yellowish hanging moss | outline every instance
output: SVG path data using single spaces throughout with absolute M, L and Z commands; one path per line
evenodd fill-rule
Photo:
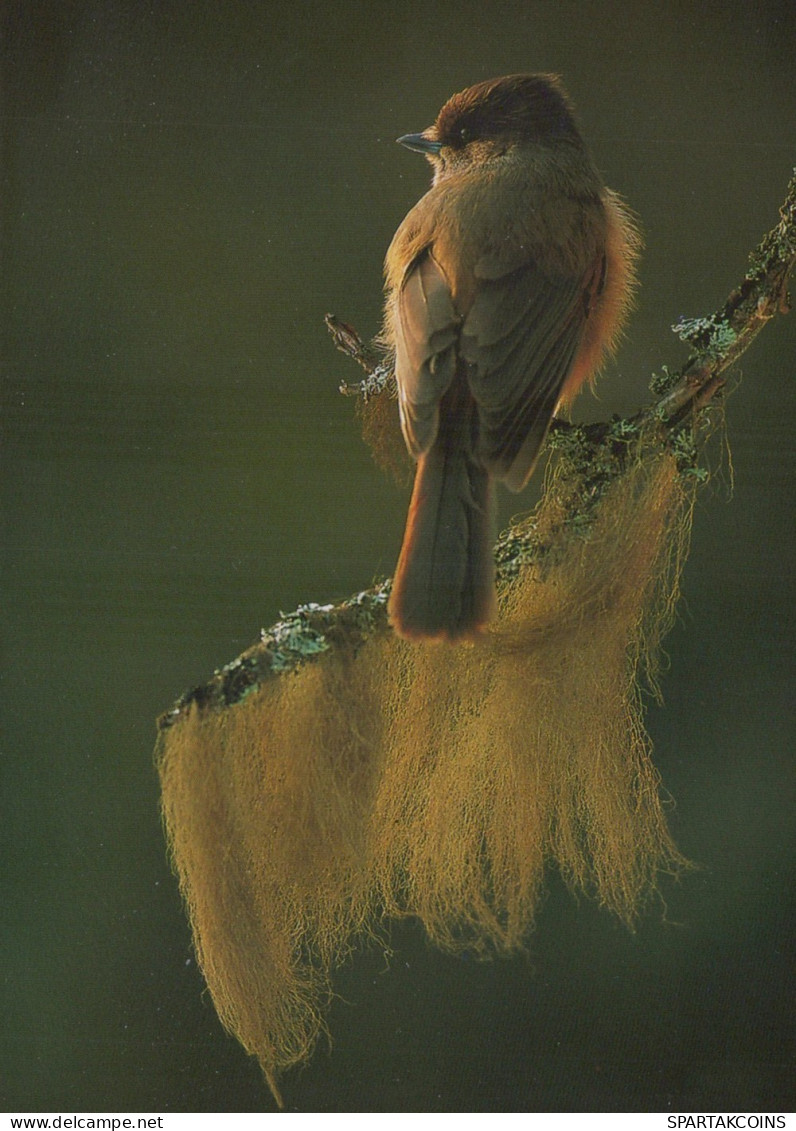
M 172 853 L 191 920 L 199 961 L 221 1021 L 259 1061 L 280 1104 L 276 1080 L 278 1072 L 306 1058 L 323 1026 L 323 1008 L 329 996 L 329 971 L 346 949 L 350 934 L 363 926 L 369 885 L 365 844 L 370 800 L 380 763 L 381 719 L 370 708 L 378 696 L 365 664 L 351 662 L 340 652 L 329 662 L 308 665 L 296 674 L 272 680 L 243 702 L 221 713 L 192 706 L 186 717 L 161 736 L 160 765 L 164 815 Z
M 640 463 L 611 489 L 589 541 L 570 543 L 543 575 L 528 568 L 504 591 L 500 617 L 492 633 L 478 647 L 418 648 L 395 641 L 384 642 L 384 701 L 389 713 L 388 748 L 374 810 L 371 871 L 389 911 L 417 914 L 434 941 L 446 947 L 513 948 L 522 944 L 532 926 L 547 863 L 554 862 L 571 887 L 588 892 L 630 923 L 661 872 L 684 864 L 668 835 L 642 717 L 638 683 L 639 664 L 654 662 L 661 635 L 671 618 L 691 508 L 671 458 L 663 457 L 650 467 Z
M 383 913 L 417 916 L 434 942 L 448 949 L 512 950 L 528 940 L 549 865 L 555 865 L 573 890 L 587 892 L 631 924 L 661 874 L 685 865 L 669 836 L 641 712 L 639 672 L 653 674 L 660 641 L 671 620 L 690 522 L 691 498 L 670 455 L 647 455 L 608 488 L 586 541 L 567 531 L 562 503 L 572 484 L 552 482 L 533 523 L 550 548 L 541 565 L 524 567 L 502 590 L 499 620 L 476 646 L 414 646 L 381 632 L 356 650 L 342 643 L 291 673 L 269 680 L 241 702 L 220 710 L 193 706 L 161 735 L 160 766 L 166 827 L 192 923 L 200 962 L 222 1023 L 260 1060 L 276 1098 L 279 1072 L 307 1057 L 322 1027 L 334 968 Z

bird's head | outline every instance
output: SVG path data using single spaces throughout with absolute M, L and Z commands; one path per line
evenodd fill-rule
M 554 145 L 564 143 L 582 144 L 568 98 L 558 78 L 547 74 L 506 76 L 476 84 L 452 96 L 442 107 L 434 124 L 421 133 L 404 135 L 397 142 L 412 150 L 423 153 L 435 168 L 435 181 L 466 167 L 499 157 L 518 145 Z

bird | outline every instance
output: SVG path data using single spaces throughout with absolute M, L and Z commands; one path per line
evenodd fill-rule
M 432 185 L 400 224 L 386 254 L 383 341 L 394 353 L 400 423 L 407 449 L 417 466 L 406 526 L 388 605 L 389 620 L 396 634 L 410 641 L 474 641 L 483 635 L 496 613 L 494 559 L 496 481 L 516 493 L 528 483 L 553 417 L 566 408 L 616 345 L 632 302 L 640 238 L 634 217 L 618 195 L 606 187 L 583 142 L 570 101 L 558 75 L 517 73 L 478 83 L 448 98 L 430 128 L 398 138 L 399 144 L 428 158 L 433 170 Z

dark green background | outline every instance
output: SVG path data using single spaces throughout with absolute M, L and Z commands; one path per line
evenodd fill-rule
M 4 549 L 2 1019 L 0 1106 L 10 1110 L 272 1111 L 258 1068 L 221 1030 L 200 977 L 161 836 L 152 752 L 155 716 L 300 601 L 343 598 L 394 566 L 406 497 L 372 467 L 337 382 L 358 374 L 330 345 L 321 319 L 331 309 L 371 335 L 379 324 L 382 255 L 397 224 L 428 183 L 427 167 L 392 139 L 429 124 L 447 95 L 475 81 L 520 69 L 563 73 L 599 166 L 642 217 L 647 239 L 640 304 L 617 362 L 578 411 L 594 419 L 644 403 L 649 371 L 686 356 L 669 325 L 716 308 L 743 274 L 747 252 L 774 223 L 796 153 L 796 22 L 792 3 L 698 0 L 658 3 L 584 2 L 260 3 L 9 0 L 4 4 Z M 742 381 L 727 409 L 736 490 L 721 476 L 700 496 L 679 624 L 670 638 L 665 708 L 649 715 L 677 841 L 704 868 L 665 892 L 634 935 L 553 880 L 528 959 L 479 964 L 435 954 L 409 925 L 395 932 L 395 959 L 364 953 L 342 973 L 331 1025 L 335 1044 L 285 1081 L 287 1106 L 299 1111 L 770 1110 L 792 1105 L 792 711 L 789 686 L 793 599 L 793 441 L 796 319 L 777 319 L 743 360 Z

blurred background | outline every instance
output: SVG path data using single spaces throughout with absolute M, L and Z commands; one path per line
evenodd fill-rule
M 669 328 L 678 318 L 712 312 L 743 276 L 747 253 L 774 224 L 796 156 L 796 10 L 790 0 L 672 0 L 668 3 L 450 0 L 392 5 L 350 0 L 212 4 L 206 0 L 7 0 L 3 7 L 3 667 L 0 1107 L 10 1111 L 272 1111 L 258 1067 L 220 1027 L 198 971 L 161 831 L 152 755 L 155 717 L 299 602 L 342 599 L 394 568 L 407 496 L 373 467 L 339 383 L 360 373 L 330 345 L 322 315 L 332 310 L 370 337 L 380 325 L 382 257 L 396 225 L 429 183 L 425 162 L 393 144 L 397 135 L 426 127 L 451 92 L 501 73 L 541 70 L 563 74 L 598 166 L 641 216 L 646 235 L 640 303 L 618 358 L 577 411 L 585 420 L 644 404 L 650 373 L 687 355 Z M 774 320 L 744 358 L 727 412 L 735 487 L 725 469 L 699 497 L 679 623 L 669 639 L 664 708 L 650 707 L 649 721 L 678 844 L 702 869 L 664 889 L 635 934 L 552 883 L 527 957 L 482 964 L 435 954 L 410 923 L 395 929 L 391 962 L 378 949 L 358 954 L 341 973 L 331 1023 L 334 1044 L 284 1081 L 290 1111 L 547 1111 L 782 1110 L 791 1105 L 794 826 L 792 817 L 793 441 L 796 316 Z

